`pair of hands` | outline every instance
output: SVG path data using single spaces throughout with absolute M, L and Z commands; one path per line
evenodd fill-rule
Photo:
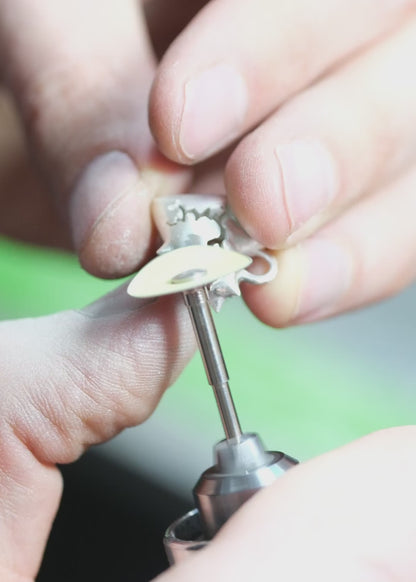
M 389 296 L 410 282 L 415 274 L 416 244 L 413 223 L 415 172 L 416 79 L 412 72 L 416 41 L 416 2 L 409 0 L 326 0 L 312 7 L 308 1 L 244 0 L 178 1 L 173 9 L 169 0 L 92 0 L 67 3 L 0 0 L 0 62 L 3 81 L 14 98 L 26 138 L 16 133 L 16 116 L 5 91 L 1 101 L 3 130 L 0 181 L 3 232 L 48 244 L 74 246 L 85 269 L 106 278 L 130 273 L 151 256 L 156 242 L 148 208 L 154 195 L 182 192 L 226 192 L 237 217 L 250 234 L 277 253 L 280 267 L 277 279 L 267 286 L 244 290 L 245 299 L 255 314 L 270 325 L 281 326 L 318 319 Z M 61 480 L 55 464 L 74 460 L 88 447 L 149 416 L 164 391 L 184 366 L 193 352 L 192 335 L 186 312 L 174 297 L 151 303 L 132 301 L 122 288 L 80 312 L 0 324 L 0 341 L 3 355 L 0 443 L 0 578 L 8 582 L 26 582 L 34 579 L 61 493 Z M 409 462 L 416 435 L 410 427 L 375 435 L 294 469 L 272 487 L 258 495 L 225 526 L 211 547 L 186 564 L 163 575 L 162 580 L 252 579 L 387 580 L 411 580 L 415 571 L 413 497 L 416 475 Z

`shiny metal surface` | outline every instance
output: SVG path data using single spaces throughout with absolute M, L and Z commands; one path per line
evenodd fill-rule
M 265 265 L 265 271 L 260 275 L 247 271 L 249 263 L 236 265 L 232 271 L 223 271 L 209 281 L 201 281 L 207 271 L 197 256 L 194 264 L 188 264 L 170 276 L 169 283 L 182 292 L 190 315 L 208 380 L 214 391 L 226 438 L 215 446 L 215 465 L 203 473 L 194 489 L 194 493 L 197 509 L 176 521 L 168 530 L 165 537 L 166 552 L 171 563 L 180 561 L 193 551 L 201 548 L 212 538 L 232 514 L 240 508 L 242 504 L 260 489 L 268 485 L 297 463 L 295 459 L 278 452 L 266 452 L 258 436 L 254 434 L 242 434 L 240 425 L 228 383 L 229 378 L 211 312 L 210 305 L 218 312 L 227 296 L 240 295 L 239 284 L 244 281 L 259 285 L 272 280 L 277 272 L 277 263 L 275 258 L 264 251 L 261 246 L 247 235 L 227 206 L 224 197 L 189 194 L 155 199 L 153 206 L 153 216 L 164 243 L 157 253 L 162 257 L 172 255 L 186 248 L 220 248 L 224 251 L 235 251 L 244 257 L 259 258 Z
M 202 530 L 198 509 L 194 509 L 189 512 L 171 524 L 165 533 L 163 542 L 168 560 L 171 565 L 183 561 L 193 552 L 201 549 L 209 543 L 205 538 Z
M 154 200 L 152 208 L 156 226 L 164 241 L 157 254 L 162 255 L 189 246 L 218 246 L 226 250 L 232 250 L 250 257 L 258 259 L 264 266 L 263 273 L 252 273 L 245 267 L 212 281 L 208 287 L 208 295 L 211 306 L 218 312 L 221 308 L 226 298 L 240 295 L 240 282 L 246 282 L 257 285 L 272 281 L 277 274 L 277 262 L 274 256 L 267 253 L 258 242 L 253 240 L 243 229 L 227 205 L 225 197 L 220 195 L 183 194 L 174 196 L 158 197 Z
M 163 239 L 164 243 L 158 252 L 159 254 L 190 245 L 211 245 L 215 243 L 221 244 L 225 239 L 225 228 L 222 223 L 226 217 L 226 202 L 225 197 L 216 195 L 184 194 L 180 195 L 155 198 L 152 205 L 153 215 L 157 228 Z
M 266 451 L 258 435 L 253 433 L 244 433 L 239 440 L 231 439 L 219 442 L 214 448 L 214 466 L 202 474 L 194 489 L 194 495 L 197 507 L 174 522 L 167 530 L 164 539 L 165 551 L 171 565 L 187 559 L 192 552 L 204 548 L 225 522 L 249 499 L 261 489 L 269 485 L 298 463 L 295 459 L 283 453 Z
M 258 435 L 250 433 L 242 435 L 238 441 L 233 439 L 219 442 L 214 449 L 215 465 L 203 473 L 194 489 L 194 497 L 201 516 L 202 529 L 208 539 L 212 538 L 234 512 L 259 490 L 269 485 L 297 463 L 295 459 L 280 452 L 269 452 L 265 450 Z
M 184 293 L 185 302 L 188 308 L 209 383 L 213 388 L 225 433 L 227 439 L 234 439 L 239 440 L 241 436 L 241 428 L 228 383 L 229 378 L 210 308 L 205 288 L 197 288 Z

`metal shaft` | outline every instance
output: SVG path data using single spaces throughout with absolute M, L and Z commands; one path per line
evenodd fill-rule
M 209 383 L 213 388 L 225 433 L 227 439 L 235 438 L 239 440 L 242 434 L 240 425 L 228 383 L 229 378 L 208 301 L 207 293 L 205 288 L 201 287 L 184 292 L 185 302 L 189 311 Z

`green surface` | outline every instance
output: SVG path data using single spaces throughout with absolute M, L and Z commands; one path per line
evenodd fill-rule
M 396 387 L 386 385 L 386 380 L 377 376 L 376 371 L 367 369 L 361 360 L 340 352 L 335 341 L 331 348 L 307 341 L 301 330 L 272 330 L 258 322 L 238 300 L 228 304 L 217 319 L 219 332 L 232 382 L 233 392 L 244 428 L 260 432 L 268 445 L 292 452 L 301 458 L 309 457 L 382 427 L 411 423 L 414 403 Z M 119 283 L 98 280 L 86 274 L 79 266 L 76 258 L 67 254 L 16 244 L 0 238 L 0 259 L 1 271 L 0 307 L 3 318 L 41 315 L 69 308 L 79 308 L 114 287 Z M 173 388 L 168 391 L 161 404 L 161 412 L 176 425 L 187 431 L 200 431 L 219 423 L 211 391 L 207 384 L 199 357 L 196 357 Z M 389 400 L 379 396 L 391 393 Z
M 267 446 L 290 452 L 303 460 L 341 445 L 375 430 L 414 422 L 415 397 L 407 391 L 391 385 L 373 370 L 366 370 L 362 362 L 337 350 L 336 342 L 330 350 L 326 345 L 324 353 L 319 343 L 310 344 L 300 329 L 288 330 L 274 330 L 262 325 L 241 305 L 235 305 L 217 318 L 219 331 L 240 419 L 245 430 L 259 432 Z M 167 406 L 177 417 L 181 416 L 182 424 L 196 431 L 213 423 L 219 423 L 212 395 L 206 385 L 202 365 L 198 357 L 194 359 L 176 386 L 166 394 Z M 220 426 L 217 433 L 221 436 Z
M 0 237 L 0 264 L 1 274 L 0 297 L 0 312 L 3 318 L 12 317 L 36 316 L 72 308 L 79 308 L 112 289 L 119 283 L 100 280 L 89 275 L 80 268 L 76 257 L 70 254 L 57 251 L 20 244 Z

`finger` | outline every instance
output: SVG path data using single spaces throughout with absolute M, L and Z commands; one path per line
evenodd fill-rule
M 147 100 L 154 69 L 154 60 L 150 47 L 143 18 L 135 0 L 76 2 L 59 3 L 49 0 L 39 3 L 22 0 L 4 0 L 0 5 L 0 55 L 5 77 L 13 91 L 30 139 L 33 153 L 61 204 L 67 206 L 74 242 L 84 266 L 96 275 L 117 276 L 132 271 L 149 250 L 151 231 L 149 203 L 153 191 L 174 188 L 184 176 L 157 154 L 147 126 Z
M 70 250 L 72 245 L 70 238 L 60 215 L 26 150 L 24 139 L 17 115 L 9 94 L 6 90 L 0 89 L 0 196 L 0 234 L 40 245 L 59 247 Z
M 173 382 L 192 354 L 193 344 L 188 314 L 181 301 L 175 297 L 149 303 L 139 302 L 127 297 L 124 286 L 81 312 L 67 312 L 43 318 L 0 323 L 0 343 L 2 352 L 0 419 L 0 483 L 2 494 L 0 498 L 0 575 L 2 566 L 10 574 L 20 574 L 25 581 L 34 578 L 48 533 L 59 499 L 61 485 L 58 471 L 54 467 L 55 463 L 65 463 L 75 460 L 89 445 L 106 440 L 124 428 L 144 421 L 151 414 L 166 387 Z
M 416 79 L 408 73 L 412 69 L 416 47 L 416 18 L 413 18 L 395 34 L 290 101 L 254 132 L 245 138 L 232 155 L 226 171 L 226 183 L 231 205 L 244 227 L 255 239 L 272 248 L 292 245 L 320 227 L 360 197 L 376 189 L 413 163 L 416 149 Z
M 416 167 L 382 191 L 367 197 L 353 207 L 344 215 L 325 227 L 318 233 L 295 246 L 277 253 L 279 272 L 275 280 L 264 286 L 256 288 L 247 285 L 244 291 L 245 300 L 256 315 L 268 324 L 278 327 L 320 319 L 384 299 L 400 291 L 414 280 L 416 273 L 416 237 L 413 218 L 416 212 Z
M 154 84 L 150 104 L 151 127 L 161 150 L 171 159 L 186 163 L 203 159 L 243 134 L 290 96 L 306 86 L 336 63 L 394 26 L 416 4 L 412 1 L 398 2 L 391 0 L 381 3 L 374 0 L 361 1 L 327 0 L 318 4 L 302 0 L 279 2 L 272 0 L 253 2 L 249 0 L 213 0 L 198 15 L 172 45 L 161 62 Z
M 247 502 L 226 524 L 206 549 L 159 577 L 158 582 L 222 581 L 237 580 L 241 582 L 283 580 L 287 582 L 302 582 L 306 579 L 324 582 L 352 582 L 412 582 L 416 566 L 416 555 L 414 551 L 416 510 L 412 501 L 416 484 L 416 471 L 409 459 L 416 444 L 416 427 L 402 427 L 376 433 L 295 468 Z

